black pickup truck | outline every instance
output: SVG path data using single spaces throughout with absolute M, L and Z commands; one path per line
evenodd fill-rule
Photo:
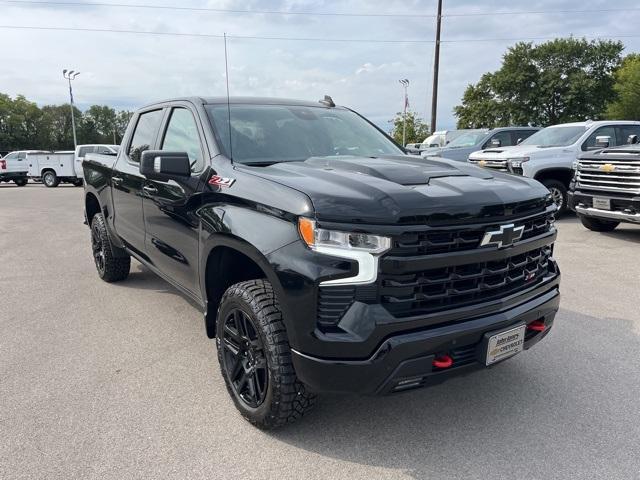
M 165 101 L 142 108 L 132 117 L 118 156 L 84 161 L 85 209 L 97 272 L 107 282 L 126 279 L 132 256 L 201 305 L 207 335 L 216 339 L 221 373 L 237 408 L 249 421 L 262 428 L 272 428 L 297 419 L 312 406 L 317 392 L 394 393 L 438 382 L 454 375 L 494 364 L 534 345 L 549 332 L 559 305 L 559 271 L 553 255 L 555 207 L 546 188 L 532 179 L 495 172 L 455 161 L 409 156 L 381 130 L 351 109 L 336 106 L 329 96 L 317 103 L 275 99 L 241 98 L 193 98 Z

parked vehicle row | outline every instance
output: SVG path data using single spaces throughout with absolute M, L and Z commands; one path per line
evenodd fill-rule
M 13 181 L 17 186 L 25 186 L 30 178 L 37 182 L 41 182 L 48 187 L 55 187 L 61 183 L 70 183 L 80 187 L 83 181 L 82 162 L 87 154 L 102 154 L 113 155 L 117 154 L 119 146 L 115 145 L 93 144 L 89 145 L 80 145 L 73 151 L 50 151 L 28 150 L 10 152 L 0 160 L 0 181 L 9 182 Z
M 469 162 L 487 168 L 536 179 L 548 188 L 561 213 L 568 208 L 568 193 L 574 173 L 573 168 L 577 157 L 584 152 L 625 144 L 630 135 L 640 135 L 640 122 L 628 121 L 587 121 L 550 126 L 534 134 L 515 147 L 503 148 L 491 148 L 469 154 Z M 607 143 L 599 143 L 597 138 L 607 138 Z

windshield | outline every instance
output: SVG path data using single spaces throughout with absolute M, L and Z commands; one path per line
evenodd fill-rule
M 249 164 L 270 163 L 289 161 L 299 161 L 318 156 L 360 156 L 373 157 L 383 155 L 400 155 L 405 153 L 367 121 L 351 111 L 335 108 L 277 105 L 255 105 L 235 104 L 230 107 L 231 123 L 232 151 L 234 162 Z M 217 137 L 224 154 L 230 157 L 229 148 L 229 124 L 227 104 L 212 104 L 205 107 L 214 126 Z
M 539 131 L 523 141 L 519 145 L 529 145 L 543 147 L 552 147 L 567 146 L 572 144 L 579 139 L 586 129 L 584 126 L 555 126 L 553 127 L 548 127 Z
M 454 148 L 471 147 L 478 144 L 486 135 L 488 133 L 485 131 L 474 131 L 465 133 L 459 136 L 450 142 L 447 146 L 450 148 Z

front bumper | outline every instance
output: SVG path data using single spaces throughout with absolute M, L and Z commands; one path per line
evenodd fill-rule
M 0 181 L 10 181 L 29 178 L 27 176 L 27 172 L 3 172 L 5 173 L 0 172 Z
M 556 285 L 551 290 L 512 309 L 486 316 L 444 325 L 439 327 L 399 334 L 385 339 L 370 358 L 358 360 L 325 359 L 312 356 L 293 350 L 293 361 L 298 378 L 314 391 L 371 394 L 383 394 L 440 382 L 450 377 L 484 367 L 481 349 L 484 333 L 507 329 L 513 325 L 542 320 L 546 327 L 544 331 L 527 333 L 524 349 L 530 348 L 549 332 L 559 305 L 559 291 Z M 445 369 L 433 368 L 434 357 L 445 353 L 453 357 L 453 365 Z
M 585 216 L 623 222 L 636 223 L 640 223 L 640 197 L 627 197 L 612 195 L 606 193 L 593 195 L 593 194 L 576 191 L 569 193 L 569 207 L 577 213 Z M 593 207 L 593 197 L 609 199 L 612 210 L 599 209 Z

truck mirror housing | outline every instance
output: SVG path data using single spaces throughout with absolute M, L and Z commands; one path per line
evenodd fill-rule
M 490 146 L 493 148 L 500 148 L 502 143 L 500 139 L 494 138 L 493 138 L 490 143 Z
M 638 143 L 638 135 L 633 134 L 628 136 L 627 143 L 633 145 Z
M 139 169 L 141 174 L 149 179 L 162 180 L 179 177 L 187 177 L 191 176 L 190 160 L 186 152 L 173 152 L 154 150 L 147 150 L 142 152 Z
M 598 148 L 607 148 L 610 146 L 610 142 L 611 138 L 610 136 L 596 136 L 596 140 L 595 145 Z

